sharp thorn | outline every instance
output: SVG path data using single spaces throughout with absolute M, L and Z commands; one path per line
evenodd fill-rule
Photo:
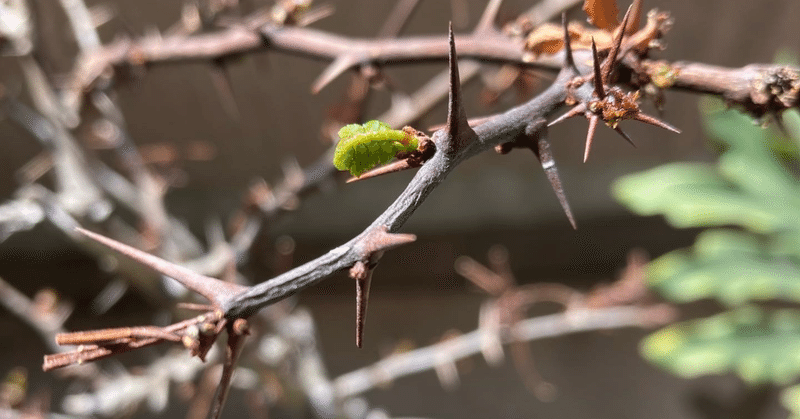
M 601 66 L 594 38 L 592 38 L 592 53 L 593 57 L 594 79 L 594 88 L 596 96 L 601 99 L 605 97 L 604 82 L 601 70 Z
M 573 117 L 583 114 L 586 110 L 586 105 L 582 103 L 577 105 L 561 116 L 557 118 L 548 124 L 548 127 L 555 125 Z
M 653 125 L 673 132 L 679 134 L 682 132 L 679 129 L 667 123 L 649 115 L 641 113 L 638 113 L 632 118 L 638 121 Z
M 447 126 L 447 130 L 454 141 L 464 141 L 466 135 L 472 136 L 476 135 L 469 125 L 463 105 L 455 44 L 452 22 L 449 23 L 449 43 L 450 47 L 449 56 L 449 72 L 450 76 Z
M 234 294 L 242 291 L 246 288 L 236 284 L 224 282 L 214 278 L 204 276 L 188 269 L 114 240 L 96 233 L 77 227 L 76 231 L 154 270 L 179 282 L 191 290 L 203 296 L 213 303 L 219 303 L 220 296 Z
M 612 128 L 630 144 L 635 148 L 637 147 L 635 143 L 632 140 L 622 129 L 617 126 L 618 127 Z
M 562 12 L 562 23 L 564 35 L 564 41 L 565 61 L 565 66 L 573 71 L 577 74 L 578 70 L 574 60 L 574 57 L 572 52 L 571 41 L 569 34 L 566 12 Z
M 210 418 L 215 419 L 219 419 L 226 400 L 227 398 L 236 364 L 244 342 L 245 336 L 233 332 L 233 326 L 229 324 L 228 331 L 228 341 L 226 347 L 226 356 L 220 381 L 211 410 Z
M 370 170 L 357 177 L 349 178 L 346 183 L 352 183 L 372 178 L 391 173 L 403 171 L 414 168 L 406 159 L 400 160 Z
M 587 133 L 583 162 L 586 163 L 588 159 L 593 139 L 598 125 L 600 120 L 599 116 L 594 115 L 589 118 L 589 125 Z
M 364 245 L 361 250 L 364 258 L 370 258 L 387 250 L 389 250 L 407 244 L 414 242 L 416 240 L 416 236 L 412 234 L 408 234 L 390 233 L 385 225 L 372 229 L 364 239 Z
M 630 6 L 626 12 L 618 35 L 613 43 L 606 61 L 604 61 L 602 70 L 603 80 L 602 80 L 604 84 L 609 84 L 610 76 L 616 62 L 617 56 L 621 47 L 621 44 L 625 34 L 625 29 L 627 26 L 631 12 L 632 6 Z
M 312 93 L 315 94 L 319 93 L 322 89 L 339 76 L 356 64 L 358 60 L 349 55 L 342 55 L 334 60 L 322 73 L 314 82 L 311 89 Z
M 373 269 L 369 269 L 365 277 L 356 279 L 356 346 L 361 349 L 363 345 L 363 335 L 368 303 L 370 287 Z
M 577 229 L 577 225 L 564 191 L 556 165 L 550 149 L 550 144 L 544 135 L 540 135 L 537 144 L 535 153 L 539 159 L 543 169 L 559 202 L 573 229 Z
M 630 7 L 631 20 L 626 29 L 625 34 L 631 35 L 639 30 L 642 13 L 643 0 L 634 0 Z

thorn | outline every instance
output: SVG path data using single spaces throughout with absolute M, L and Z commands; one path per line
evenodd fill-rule
M 357 177 L 352 177 L 345 183 L 352 183 L 368 179 L 391 173 L 403 171 L 414 168 L 408 161 L 407 159 L 403 159 L 370 170 Z
M 601 99 L 605 97 L 604 82 L 600 66 L 601 66 L 594 38 L 592 38 L 592 50 L 593 60 L 594 76 L 593 78 L 595 94 Z
M 416 241 L 416 236 L 412 234 L 405 234 L 389 233 L 387 226 L 380 226 L 370 230 L 363 239 L 361 254 L 366 260 L 378 253 L 398 247 Z
M 667 123 L 649 115 L 641 113 L 637 113 L 631 118 L 638 121 L 653 125 L 673 132 L 679 134 L 682 132 L 679 129 Z
M 487 5 L 475 29 L 475 34 L 485 33 L 491 29 L 497 16 L 498 12 L 503 0 L 490 0 Z
M 582 103 L 577 105 L 563 115 L 554 120 L 547 125 L 550 127 L 571 118 L 585 113 L 586 109 L 586 104 Z
M 246 327 L 246 320 L 239 318 L 232 324 L 228 323 L 228 341 L 226 347 L 226 354 L 220 381 L 211 411 L 211 419 L 219 419 L 226 400 L 237 361 L 242 349 L 246 333 L 235 329 L 241 329 L 241 321 L 245 321 L 245 329 Z
M 570 69 L 575 73 L 578 74 L 579 72 L 575 63 L 571 45 L 566 14 L 566 12 L 562 12 L 562 23 L 564 35 L 564 40 L 565 62 L 565 66 Z
M 633 5 L 631 5 L 626 12 L 621 27 L 622 28 L 613 43 L 607 58 L 603 63 L 602 73 L 603 77 L 602 81 L 604 85 L 609 83 L 611 73 L 617 58 L 625 32 Z
M 449 28 L 449 42 L 450 46 L 449 59 L 449 70 L 450 78 L 448 106 L 447 131 L 454 141 L 462 142 L 468 138 L 476 135 L 469 125 L 463 105 L 458 67 L 452 23 L 450 21 Z
M 635 143 L 632 140 L 622 129 L 617 126 L 618 127 L 612 128 L 630 144 L 635 148 L 637 147 Z
M 342 55 L 334 60 L 322 73 L 314 82 L 312 85 L 311 92 L 315 94 L 319 93 L 323 88 L 347 70 L 354 66 L 359 61 L 351 55 Z
M 193 291 L 203 296 L 211 302 L 217 304 L 223 296 L 232 295 L 242 291 L 247 288 L 237 284 L 224 282 L 217 279 L 201 275 L 188 269 L 109 238 L 76 226 L 76 231 L 164 275 L 174 279 Z
M 230 76 L 222 60 L 216 60 L 212 65 L 210 72 L 213 85 L 221 101 L 223 109 L 234 121 L 241 121 L 241 114 L 235 98 L 235 96 L 231 81 Z
M 543 169 L 555 193 L 564 212 L 573 228 L 577 230 L 577 225 L 564 191 L 556 165 L 555 161 L 552 155 L 549 142 L 544 135 L 539 135 L 537 146 L 535 153 L 539 159 Z
M 356 346 L 362 349 L 363 341 L 363 335 L 371 282 L 373 270 L 368 267 L 365 262 L 359 261 L 350 269 L 350 275 L 356 282 Z
M 600 120 L 600 116 L 594 115 L 589 118 L 589 125 L 586 139 L 585 152 L 583 162 L 586 163 L 589 155 L 592 143 L 597 127 Z
M 634 0 L 629 9 L 631 16 L 631 22 L 627 26 L 626 34 L 631 35 L 637 32 L 640 26 L 640 22 L 642 13 L 643 0 Z

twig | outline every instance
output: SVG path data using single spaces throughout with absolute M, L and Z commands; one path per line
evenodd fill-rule
M 488 331 L 478 329 L 455 338 L 430 346 L 390 356 L 370 366 L 337 377 L 334 381 L 336 395 L 342 398 L 355 396 L 371 389 L 390 382 L 397 378 L 429 370 L 433 368 L 443 354 L 454 362 L 473 355 L 481 353 L 484 341 L 491 338 Z M 670 311 L 661 306 L 641 307 L 619 307 L 591 310 L 576 309 L 562 313 L 530 318 L 512 325 L 507 333 L 502 334 L 501 339 L 503 343 L 535 340 L 594 330 L 607 330 L 631 327 L 649 327 L 671 320 Z

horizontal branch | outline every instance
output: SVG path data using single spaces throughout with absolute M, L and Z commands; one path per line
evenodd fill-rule
M 261 50 L 271 50 L 333 62 L 314 84 L 313 90 L 317 91 L 337 76 L 349 69 L 370 65 L 404 64 L 435 60 L 446 60 L 448 55 L 447 36 L 431 36 L 377 39 L 347 37 L 309 28 L 285 26 L 269 23 L 253 30 L 241 25 L 211 33 L 188 36 L 180 35 L 144 38 L 136 41 L 121 39 L 81 58 L 73 71 L 65 92 L 66 101 L 72 110 L 79 106 L 84 91 L 90 88 L 109 68 L 131 66 L 145 66 L 186 61 L 209 61 L 222 59 Z M 751 112 L 762 109 L 759 114 L 798 106 L 798 91 L 800 87 L 800 69 L 790 66 L 755 64 L 740 68 L 725 68 L 700 63 L 663 61 L 637 58 L 622 63 L 647 75 L 670 70 L 669 81 L 659 87 L 718 95 L 733 103 L 742 105 Z M 558 71 L 563 63 L 563 51 L 552 55 L 543 54 L 533 58 L 525 51 L 522 43 L 493 30 L 454 37 L 459 57 Z M 765 111 L 762 103 L 771 101 L 771 88 L 782 84 L 780 91 L 785 92 L 779 106 L 773 104 Z M 590 50 L 579 50 L 574 52 L 579 62 L 588 62 L 591 58 Z
M 663 307 L 616 307 L 592 310 L 588 309 L 573 310 L 562 313 L 536 317 L 520 321 L 498 336 L 493 331 L 479 329 L 446 341 L 430 346 L 390 356 L 370 366 L 342 375 L 334 380 L 334 386 L 337 396 L 341 399 L 354 396 L 376 387 L 390 382 L 397 378 L 433 369 L 443 359 L 451 363 L 482 352 L 485 348 L 486 343 L 498 339 L 504 344 L 529 341 L 594 330 L 606 330 L 630 327 L 651 327 L 665 316 Z

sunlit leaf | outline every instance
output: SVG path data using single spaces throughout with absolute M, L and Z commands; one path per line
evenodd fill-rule
M 750 384 L 772 383 L 784 385 L 800 377 L 800 311 L 787 309 L 766 312 L 754 307 L 747 307 L 711 317 L 676 324 L 658 331 L 645 338 L 641 345 L 641 352 L 645 358 L 681 377 L 691 378 L 712 374 L 734 373 Z

